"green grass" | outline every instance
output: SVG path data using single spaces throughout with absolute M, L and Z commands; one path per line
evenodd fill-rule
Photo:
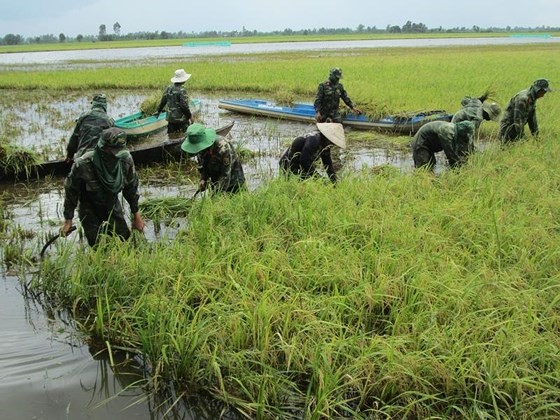
M 439 108 L 455 110 L 459 108 L 463 95 L 479 96 L 490 86 L 496 91 L 496 99 L 502 103 L 540 77 L 550 77 L 554 87 L 554 68 L 558 67 L 559 46 L 555 44 L 537 44 L 529 46 L 496 46 L 437 48 L 402 48 L 322 52 L 312 56 L 303 52 L 201 58 L 122 67 L 118 65 L 92 69 L 58 70 L 12 71 L 8 68 L 1 72 L 0 89 L 82 91 L 117 89 L 162 89 L 177 67 L 183 67 L 193 74 L 187 86 L 190 92 L 238 92 L 243 96 L 259 96 L 301 98 L 313 100 L 318 83 L 327 78 L 329 69 L 335 66 L 342 67 L 344 74 L 343 82 L 350 96 L 358 106 L 376 114 L 381 111 L 394 112 Z
M 539 101 L 540 138 L 501 149 L 494 140 L 496 123 L 482 125 L 490 144 L 458 171 L 447 170 L 437 177 L 422 171 L 405 175 L 396 170 L 374 170 L 343 174 L 338 184 L 277 178 L 249 193 L 200 200 L 150 201 L 156 218 L 169 213 L 180 215 L 178 237 L 131 245 L 109 241 L 95 250 L 61 247 L 60 254 L 42 262 L 41 274 L 32 285 L 58 304 L 72 309 L 87 332 L 116 346 L 136 348 L 148 358 L 153 382 L 160 388 L 172 380 L 176 391 L 204 392 L 229 405 L 248 418 L 555 418 L 560 416 L 560 278 L 557 271 L 560 263 L 560 175 L 557 168 L 560 105 L 552 92 Z M 309 97 L 332 65 L 344 68 L 346 88 L 357 103 L 375 100 L 391 109 L 458 108 L 461 97 L 481 93 L 492 84 L 501 103 L 539 77 L 550 77 L 554 89 L 554 70 L 559 64 L 558 46 L 547 46 L 365 51 L 306 57 L 302 54 L 251 56 L 246 60 L 212 59 L 182 63 L 193 74 L 191 90 L 270 94 L 280 90 Z M 166 80 L 178 63 L 153 67 L 131 69 L 115 68 L 84 72 L 82 88 L 121 82 L 131 89 Z M 30 89 L 47 83 L 54 90 L 76 89 L 71 78 L 39 71 L 11 77 L 4 87 Z
M 198 202 L 185 208 L 187 219 L 178 238 L 162 245 L 132 247 L 117 244 L 80 254 L 74 260 L 64 256 L 43 265 L 43 288 L 67 307 L 80 302 L 96 321 L 91 327 L 96 335 L 122 346 L 139 348 L 157 368 L 156 379 L 201 389 L 252 417 L 334 418 L 339 416 L 509 418 L 548 418 L 560 415 L 558 373 L 560 369 L 558 249 L 560 205 L 560 177 L 554 167 L 560 147 L 554 137 L 501 150 L 497 146 L 475 156 L 462 171 L 448 171 L 436 178 L 426 173 L 348 174 L 335 189 L 329 184 L 278 179 L 252 193 Z

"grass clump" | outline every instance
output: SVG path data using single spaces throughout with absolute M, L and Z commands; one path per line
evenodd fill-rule
M 1 143 L 0 146 L 0 179 L 2 171 L 5 174 L 16 174 L 25 173 L 30 176 L 32 168 L 40 163 L 39 157 L 35 152 L 23 147 L 10 144 Z
M 140 110 L 144 115 L 148 116 L 154 114 L 158 109 L 161 100 L 162 94 L 161 92 L 157 92 L 150 95 L 143 100 L 140 106 Z

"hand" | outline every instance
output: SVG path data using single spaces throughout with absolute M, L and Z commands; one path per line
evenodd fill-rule
M 135 212 L 133 216 L 132 227 L 137 230 L 141 232 L 143 231 L 145 227 L 145 223 L 142 217 L 139 212 Z
M 207 187 L 207 185 L 206 180 L 200 180 L 198 190 L 201 192 L 205 191 Z
M 71 157 L 67 156 L 65 160 L 65 163 L 68 164 L 72 164 L 73 162 L 73 157 Z
M 160 112 L 156 112 L 158 111 L 155 112 L 151 115 L 154 116 L 156 119 L 159 118 Z
M 356 108 L 353 108 L 353 112 L 357 114 L 357 115 L 361 115 L 362 113 L 362 111 Z
M 316 114 L 316 121 L 320 122 L 322 118 L 322 117 L 319 111 L 317 111 Z
M 72 230 L 73 232 L 72 225 L 72 219 L 66 219 L 60 231 L 60 236 L 62 237 L 66 237 Z

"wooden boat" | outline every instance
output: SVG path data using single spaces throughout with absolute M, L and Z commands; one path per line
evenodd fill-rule
M 129 145 L 129 149 L 136 166 L 145 166 L 157 163 L 162 163 L 179 160 L 182 156 L 186 156 L 180 147 L 185 137 L 181 136 L 180 138 L 167 140 L 163 142 L 142 144 L 140 143 Z M 63 159 L 44 162 L 29 168 L 23 169 L 17 173 L 9 172 L 7 173 L 0 168 L 0 180 L 35 179 L 50 176 L 56 177 L 65 176 L 69 173 L 72 165 Z M 236 122 L 231 122 L 228 124 L 216 129 L 216 134 L 223 136 L 227 136 Z
M 413 134 L 423 125 L 428 122 L 437 120 L 444 121 L 451 121 L 452 115 L 443 110 L 431 110 L 427 111 L 405 113 L 389 116 L 373 120 L 363 115 L 347 114 L 343 119 L 343 125 L 354 128 L 367 130 L 372 129 L 401 134 Z M 278 105 L 274 102 L 256 99 L 249 99 L 247 100 L 220 100 L 218 106 L 219 108 L 224 110 L 252 115 L 304 122 L 315 122 L 315 117 L 316 113 L 313 105 L 305 103 L 295 103 L 292 107 Z
M 147 116 L 140 112 L 138 112 L 115 120 L 115 126 L 122 129 L 126 132 L 128 140 L 132 140 L 153 135 L 162 132 L 166 129 L 168 124 L 166 120 L 166 112 L 163 112 L 157 117 L 151 115 Z M 201 101 L 197 99 L 190 100 L 189 106 L 192 114 L 195 115 L 199 113 L 201 108 Z

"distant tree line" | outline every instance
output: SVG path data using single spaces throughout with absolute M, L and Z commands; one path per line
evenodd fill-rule
M 408 21 L 403 25 L 387 25 L 385 29 L 360 24 L 355 28 L 326 28 L 293 30 L 289 28 L 268 32 L 262 32 L 254 30 L 248 30 L 244 27 L 239 31 L 219 31 L 187 32 L 182 31 L 176 32 L 159 31 L 153 32 L 141 32 L 121 34 L 121 26 L 117 21 L 113 25 L 113 32 L 108 34 L 106 24 L 100 24 L 98 35 L 78 35 L 74 38 L 69 37 L 62 33 L 57 36 L 51 34 L 25 38 L 20 35 L 12 34 L 7 34 L 0 38 L 0 45 L 7 45 L 76 42 L 102 42 L 118 40 L 140 40 L 221 37 L 228 38 L 262 36 L 303 35 L 354 34 L 408 33 L 497 33 L 520 32 L 533 32 L 537 33 L 548 32 L 560 32 L 560 27 L 541 26 L 537 27 L 514 27 L 508 26 L 504 28 L 492 27 L 483 28 L 476 25 L 469 28 L 465 27 L 456 27 L 445 29 L 441 27 L 435 28 L 428 28 L 425 24 Z

